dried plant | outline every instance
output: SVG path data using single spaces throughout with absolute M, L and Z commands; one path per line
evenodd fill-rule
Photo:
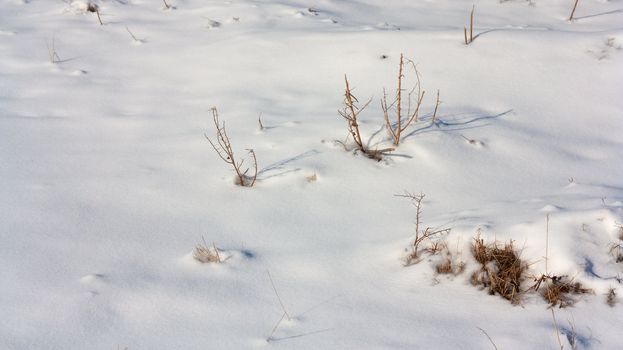
M 210 248 L 203 239 L 203 244 L 200 243 L 196 245 L 193 251 L 193 258 L 198 261 L 202 263 L 221 263 L 222 261 L 219 254 L 218 250 L 214 244 L 214 242 Z
M 619 241 L 618 243 L 612 243 L 608 246 L 610 246 L 609 252 L 614 258 L 617 263 L 623 262 L 623 225 L 617 225 L 618 229 L 618 233 L 617 237 Z
M 54 64 L 62 62 L 61 61 L 61 59 L 55 49 L 55 39 L 53 35 L 51 45 L 46 42 L 46 44 L 48 51 L 49 58 L 50 62 Z
M 420 75 L 413 61 L 407 59 L 407 63 L 411 66 L 415 74 L 416 81 L 413 87 L 409 90 L 406 103 L 407 105 L 406 115 L 404 114 L 403 105 L 404 101 L 403 96 L 403 81 L 405 77 L 404 71 L 405 61 L 402 53 L 400 57 L 397 87 L 394 99 L 391 103 L 388 103 L 386 90 L 383 88 L 383 96 L 381 100 L 381 107 L 383 111 L 386 124 L 386 128 L 395 146 L 399 146 L 403 132 L 412 124 L 418 121 L 419 113 L 423 100 L 425 92 L 421 87 Z M 439 103 L 439 90 L 437 93 L 437 101 L 432 119 L 434 123 Z M 395 117 L 392 123 L 390 115 L 393 110 Z
M 167 0 L 163 0 L 165 10 L 166 9 L 170 9 L 171 8 L 171 4 L 170 6 L 166 1 Z
M 481 265 L 480 269 L 474 272 L 471 277 L 471 283 L 474 285 L 479 285 L 487 289 L 491 295 L 497 294 L 508 300 L 514 304 L 519 304 L 522 292 L 521 287 L 524 280 L 528 265 L 519 258 L 519 254 L 515 249 L 512 241 L 503 245 L 497 243 L 485 244 L 484 240 L 479 235 L 474 238 L 472 246 L 472 253 L 477 262 Z
M 103 25 L 103 23 L 100 16 L 100 12 L 99 7 L 97 4 L 90 2 L 87 5 L 87 12 L 97 13 L 96 14 L 100 25 Z
M 472 43 L 474 39 L 473 34 L 473 17 L 474 13 L 475 5 L 473 5 L 472 10 L 470 14 L 469 34 L 469 39 L 467 33 L 467 29 L 464 25 L 464 37 L 465 45 L 468 45 Z
M 573 8 L 568 20 L 571 21 L 572 21 L 578 4 L 579 0 L 575 0 Z
M 422 232 L 420 228 L 421 224 L 422 206 L 422 202 L 425 195 L 423 194 L 416 195 L 405 191 L 405 193 L 397 196 L 406 198 L 410 200 L 416 209 L 415 234 L 415 238 L 412 244 L 409 252 L 405 259 L 405 267 L 413 264 L 419 262 L 419 259 L 421 251 L 420 245 L 425 241 L 430 241 L 434 237 L 449 233 L 451 229 L 439 229 L 439 230 L 428 227 Z
M 370 158 L 377 160 L 381 160 L 383 155 L 394 150 L 394 148 L 387 148 L 378 150 L 376 149 L 373 150 L 364 145 L 359 128 L 358 117 L 361 112 L 370 104 L 371 100 L 367 102 L 361 107 L 358 106 L 359 100 L 353 95 L 346 74 L 344 77 L 345 81 L 344 104 L 343 109 L 337 112 L 348 122 L 348 128 L 349 136 L 352 137 L 358 150 Z M 344 144 L 345 149 L 349 149 Z
M 451 274 L 456 275 L 460 274 L 464 272 L 466 266 L 465 262 L 460 259 L 460 254 L 453 254 L 450 250 L 447 244 L 444 242 L 441 246 L 441 252 L 442 260 L 435 265 L 435 269 L 437 273 L 442 274 Z
M 614 307 L 616 305 L 617 299 L 616 289 L 611 287 L 610 287 L 606 295 L 606 302 L 610 307 Z
M 576 301 L 572 295 L 576 295 L 593 293 L 592 289 L 584 287 L 580 282 L 575 282 L 567 276 L 547 275 L 544 274 L 537 278 L 534 278 L 535 283 L 530 289 L 538 291 L 543 284 L 544 288 L 540 291 L 542 296 L 551 306 L 558 306 L 561 308 L 573 305 Z
M 258 170 L 256 156 L 254 150 L 250 149 L 249 148 L 248 153 L 253 161 L 252 167 L 253 171 L 253 175 L 247 175 L 251 167 L 243 171 L 242 170 L 244 159 L 238 162 L 235 159 L 231 143 L 225 128 L 225 122 L 220 122 L 217 109 L 213 106 L 212 110 L 213 118 L 213 122 L 216 128 L 216 137 L 217 143 L 215 143 L 205 134 L 206 139 L 208 140 L 218 155 L 223 161 L 232 166 L 236 173 L 237 177 L 237 184 L 241 186 L 252 187 L 256 182 Z

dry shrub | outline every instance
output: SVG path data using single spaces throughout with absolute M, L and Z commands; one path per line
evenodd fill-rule
M 617 237 L 619 239 L 619 243 L 611 243 L 609 252 L 613 257 L 617 263 L 623 262 L 623 225 L 619 225 L 618 227 L 619 231 Z
M 540 277 L 535 279 L 535 283 L 531 289 L 538 291 L 543 284 L 544 288 L 540 291 L 542 296 L 551 306 L 558 306 L 561 308 L 574 305 L 577 300 L 572 296 L 577 295 L 594 293 L 592 289 L 584 287 L 580 282 L 574 282 L 573 279 L 567 276 L 543 275 Z
M 614 307 L 616 304 L 617 300 L 616 289 L 611 287 L 608 291 L 606 295 L 606 302 L 610 307 Z
M 200 243 L 196 245 L 193 251 L 193 258 L 198 261 L 202 263 L 221 263 L 222 261 L 219 254 L 218 250 L 213 243 L 211 248 L 205 242 L 202 244 Z
M 500 246 L 497 242 L 485 244 L 484 239 L 476 236 L 472 245 L 472 253 L 474 257 L 482 267 L 471 275 L 471 284 L 479 286 L 488 289 L 489 294 L 493 295 L 497 294 L 515 304 L 519 303 L 522 292 L 521 286 L 526 277 L 525 273 L 528 267 L 527 263 L 522 261 L 513 246 L 513 241 Z

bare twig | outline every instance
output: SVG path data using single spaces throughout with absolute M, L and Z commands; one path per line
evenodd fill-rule
M 126 25 L 125 27 L 126 31 L 128 32 L 135 42 L 140 42 L 140 40 L 135 37 L 135 36 Z
M 546 216 L 546 247 L 545 266 L 545 270 L 547 275 L 549 274 L 548 269 L 548 257 L 549 237 L 549 217 L 550 219 L 549 212 Z
M 258 117 L 259 130 L 262 131 L 264 130 L 264 128 L 263 124 L 261 120 L 262 113 L 261 111 Z
M 465 45 L 468 45 L 472 43 L 474 39 L 473 32 L 473 21 L 475 6 L 474 4 L 470 13 L 469 33 L 469 37 L 468 39 L 467 33 L 467 29 L 464 25 L 464 39 Z
M 557 340 L 561 350 L 564 348 L 560 337 L 560 332 L 559 328 L 555 315 L 553 308 L 550 308 L 551 312 L 556 333 Z
M 573 8 L 568 20 L 571 21 L 573 20 L 574 14 L 576 10 L 579 0 L 575 0 Z
M 103 25 L 103 23 L 100 16 L 99 6 L 96 4 L 92 3 L 88 3 L 87 7 L 87 11 L 89 12 L 96 13 L 100 25 Z
M 51 47 L 47 42 L 46 40 L 46 45 L 48 50 L 49 58 L 50 62 L 54 64 L 59 63 L 61 60 L 55 49 L 55 38 L 53 35 L 52 40 Z
M 167 0 L 163 0 L 164 5 L 166 9 L 170 9 L 172 7 L 165 1 Z
M 382 156 L 386 153 L 394 150 L 394 148 L 387 148 L 379 150 L 372 150 L 365 146 L 360 133 L 358 119 L 359 114 L 369 105 L 372 100 L 368 100 L 361 108 L 357 105 L 359 102 L 357 98 L 352 94 L 352 90 L 346 75 L 344 77 L 345 81 L 344 106 L 342 110 L 338 110 L 338 112 L 348 123 L 349 136 L 352 136 L 358 150 L 365 154 L 370 158 L 377 160 L 381 160 Z
M 246 150 L 253 160 L 253 175 L 248 177 L 247 173 L 251 170 L 248 168 L 244 171 L 242 171 L 242 167 L 244 159 L 238 162 L 235 159 L 233 149 L 225 128 L 225 122 L 220 122 L 217 109 L 213 106 L 212 110 L 213 118 L 213 122 L 216 128 L 216 144 L 205 134 L 206 138 L 221 159 L 232 166 L 236 173 L 239 185 L 241 186 L 252 187 L 256 182 L 258 170 L 257 167 L 257 160 L 254 150 L 250 149 Z

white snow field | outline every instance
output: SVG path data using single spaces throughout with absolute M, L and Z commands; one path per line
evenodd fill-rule
M 155 0 L 0 0 L 0 349 L 495 349 L 622 349 L 623 262 L 617 262 L 623 212 L 623 0 L 579 0 L 573 21 L 568 20 L 575 0 L 233 0 L 229 1 L 185 0 Z M 371 97 L 372 103 L 358 116 L 363 140 L 373 148 L 391 147 L 380 103 L 384 86 L 391 98 L 396 88 L 400 53 L 417 64 L 425 94 L 418 122 L 405 131 L 400 146 L 378 162 L 342 146 L 351 146 L 346 121 L 336 112 L 344 105 L 344 73 L 362 105 Z M 485 242 L 513 243 L 528 268 L 518 305 L 470 284 L 471 274 L 481 268 L 470 250 L 478 231 Z M 419 263 L 404 265 L 415 236 L 416 210 L 404 193 L 424 194 L 420 228 L 452 229 L 421 245 L 444 242 L 457 261 L 465 262 L 464 273 L 440 274 L 435 270 L 443 255 L 422 252 Z M 238 158 L 252 148 L 257 156 L 259 174 L 253 187 L 236 186 L 233 168 L 220 159 L 204 136 L 216 137 L 210 108 L 217 107 Z M 572 297 L 576 304 L 553 308 L 530 286 L 544 273 L 567 277 L 593 291 Z M 201 263 L 193 259 L 193 248 L 204 240 L 218 247 L 223 263 Z M 473 42 L 465 46 L 463 30 L 474 4 Z M 404 84 L 410 87 L 414 76 L 407 64 Z M 434 123 L 432 119 L 437 89 L 441 100 Z M 96 4 L 103 26 L 87 6 Z M 608 306 L 606 295 L 612 287 L 617 294 Z

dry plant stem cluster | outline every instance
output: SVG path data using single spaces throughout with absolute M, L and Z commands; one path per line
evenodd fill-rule
M 411 250 L 405 260 L 405 265 L 408 266 L 418 262 L 422 250 L 420 246 L 424 241 L 428 241 L 433 237 L 449 233 L 451 229 L 443 229 L 437 230 L 427 227 L 423 232 L 420 230 L 422 210 L 422 202 L 425 196 L 424 194 L 417 195 L 407 192 L 404 194 L 395 196 L 406 198 L 410 200 L 416 209 L 415 234 L 415 238 L 411 246 Z M 434 247 L 435 251 L 442 248 L 437 245 L 431 245 Z
M 55 64 L 60 62 L 61 60 L 60 56 L 58 54 L 55 49 L 55 39 L 53 36 L 51 46 L 46 42 L 47 50 L 48 48 L 49 59 L 51 63 Z
M 410 60 L 407 61 L 412 67 L 416 77 L 416 83 L 410 90 L 407 97 L 407 108 L 406 115 L 403 114 L 403 106 L 404 102 L 403 93 L 403 80 L 405 77 L 404 71 L 405 61 L 402 53 L 400 59 L 396 93 L 392 102 L 388 104 L 385 88 L 383 91 L 383 96 L 381 100 L 381 106 L 383 111 L 387 129 L 394 145 L 399 146 L 403 132 L 412 124 L 418 121 L 419 113 L 425 93 L 421 86 L 420 76 L 414 63 Z M 434 124 L 439 103 L 439 91 L 437 91 L 437 100 L 434 113 L 432 119 Z M 390 115 L 393 109 L 395 117 L 392 122 Z
M 216 128 L 216 144 L 206 134 L 205 136 L 221 159 L 226 163 L 231 165 L 236 173 L 237 177 L 237 184 L 241 186 L 251 187 L 256 183 L 258 169 L 256 156 L 254 150 L 250 149 L 248 152 L 253 162 L 252 167 L 253 171 L 253 175 L 248 175 L 250 167 L 243 171 L 242 168 L 244 160 L 237 162 L 235 158 L 231 143 L 226 131 L 224 122 L 220 123 L 218 112 L 216 108 L 212 108 L 213 122 Z
M 467 29 L 468 28 L 464 27 L 464 37 L 465 45 L 468 45 L 472 43 L 474 39 L 473 34 L 473 18 L 475 6 L 473 6 L 470 15 L 469 33 L 469 37 L 468 39 Z
M 484 239 L 476 236 L 472 245 L 472 251 L 474 258 L 480 263 L 481 268 L 472 274 L 471 281 L 473 285 L 480 285 L 488 290 L 491 295 L 498 294 L 509 301 L 514 304 L 519 304 L 522 292 L 521 287 L 525 277 L 525 273 L 528 267 L 519 257 L 519 253 L 515 251 L 512 241 L 504 245 L 500 245 L 496 242 L 489 244 L 485 244 Z
M 358 150 L 367 155 L 370 159 L 380 160 L 384 154 L 394 150 L 394 148 L 388 148 L 377 150 L 378 149 L 372 150 L 365 146 L 360 133 L 358 119 L 359 114 L 370 104 L 371 100 L 367 102 L 361 107 L 358 106 L 359 100 L 353 95 L 346 74 L 344 78 L 345 80 L 344 105 L 343 109 L 337 112 L 347 121 L 349 134 L 353 139 Z

